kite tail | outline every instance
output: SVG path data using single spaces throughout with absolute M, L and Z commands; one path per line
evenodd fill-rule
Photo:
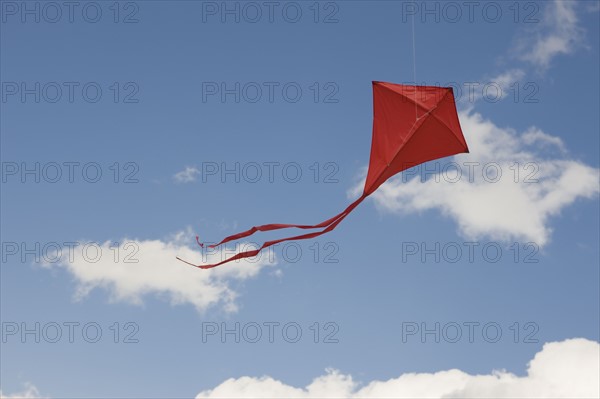
M 247 237 L 259 231 L 263 232 L 287 228 L 292 228 L 309 229 L 320 228 L 328 226 L 341 215 L 339 214 L 331 218 L 318 224 L 312 225 L 305 225 L 283 224 L 267 224 L 263 225 L 255 226 L 246 231 L 235 234 L 227 237 L 215 244 L 208 245 L 209 248 L 214 248 L 221 245 L 231 241 L 237 240 L 242 238 Z M 203 248 L 204 244 L 199 242 L 197 236 L 197 243 Z
M 347 209 L 331 218 L 317 224 L 311 225 L 281 224 L 268 224 L 255 226 L 243 232 L 228 236 L 219 242 L 208 246 L 210 248 L 214 248 L 223 244 L 249 236 L 259 231 L 263 232 L 287 228 L 312 229 L 327 227 L 334 222 L 347 211 L 351 207 L 355 204 L 353 202 Z M 367 196 L 362 195 L 356 202 L 356 206 Z M 204 244 L 199 241 L 199 237 L 197 235 L 196 237 L 197 244 L 204 248 Z
M 214 264 L 204 265 L 197 265 L 189 262 L 177 257 L 177 259 L 189 265 L 202 269 L 210 269 L 235 260 L 256 256 L 264 249 L 282 242 L 294 240 L 301 240 L 314 238 L 331 231 L 336 228 L 338 224 L 366 198 L 365 193 L 363 195 L 347 207 L 343 212 L 317 225 L 293 225 L 273 224 L 254 227 L 244 232 L 234 235 L 228 237 L 218 244 L 209 246 L 214 247 L 226 242 L 251 235 L 257 231 L 265 231 L 274 230 L 280 228 L 294 227 L 301 228 L 311 228 L 326 227 L 321 231 L 290 237 L 265 242 L 260 248 L 239 253 L 225 260 Z M 272 226 L 284 226 L 282 227 L 268 228 Z M 266 230 L 260 228 L 267 226 Z

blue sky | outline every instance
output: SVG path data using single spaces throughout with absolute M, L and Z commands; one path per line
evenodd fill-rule
M 382 385 L 383 391 L 359 391 L 374 381 L 389 381 L 407 373 L 422 373 L 447 394 L 482 396 L 475 376 L 506 370 L 501 383 L 516 389 L 495 391 L 501 382 L 484 380 L 490 391 L 524 396 L 548 388 L 527 365 L 550 371 L 554 352 L 578 365 L 597 364 L 599 332 L 598 170 L 599 160 L 599 2 L 582 2 L 480 3 L 472 13 L 458 2 L 459 15 L 445 4 L 391 1 L 277 2 L 270 21 L 268 6 L 261 2 L 141 1 L 77 3 L 70 22 L 68 10 L 36 3 L 2 1 L 0 36 L 2 212 L 1 317 L 2 321 L 1 392 L 47 397 L 211 397 L 251 394 L 283 396 L 418 394 L 419 385 Z M 372 122 L 371 80 L 412 83 L 414 60 L 418 84 L 452 86 L 462 89 L 456 105 L 471 153 L 428 164 L 432 171 L 456 161 L 463 175 L 457 182 L 441 172 L 420 178 L 423 166 L 387 183 L 329 235 L 277 249 L 257 260 L 226 265 L 212 271 L 196 270 L 177 261 L 174 256 L 203 261 L 193 236 L 212 242 L 260 223 L 316 223 L 339 212 L 356 197 L 368 164 Z M 244 335 L 206 335 L 211 327 L 235 329 L 236 322 L 250 330 L 259 324 L 263 337 L 255 344 Z M 71 343 L 67 336 L 69 322 L 101 327 L 102 335 L 94 344 L 77 329 Z M 551 393 L 575 394 L 574 377 L 564 372 Z M 411 326 L 434 328 L 440 324 L 440 343 L 431 335 L 405 335 Z M 280 330 L 289 323 L 302 329 L 302 337 L 293 344 Z M 503 330 L 497 342 L 482 334 L 481 328 L 489 322 Z M 450 376 L 447 385 L 431 372 L 458 369 L 467 377 Z M 581 377 L 582 397 L 597 389 L 597 380 Z M 457 324 L 464 335 L 454 343 L 445 335 Z M 253 243 L 289 234 L 284 232 L 252 236 Z M 272 343 L 266 338 L 269 322 L 279 323 Z M 34 329 L 39 322 L 40 343 L 21 329 Z M 51 342 L 53 323 L 59 324 L 63 337 Z M 55 242 L 62 249 L 60 260 L 50 261 Z M 472 343 L 466 336 L 470 323 L 478 323 Z M 321 375 L 324 392 L 308 385 Z M 239 23 L 221 7 L 239 11 Z M 468 162 L 475 162 L 472 181 L 467 178 Z M 464 250 L 455 263 L 452 251 L 458 247 Z M 68 242 L 80 243 L 68 257 Z M 499 247 L 502 252 L 495 263 L 489 259 Z M 216 252 L 207 260 L 221 260 L 224 254 Z M 137 342 L 122 342 L 129 331 Z M 472 261 L 467 255 L 468 244 L 475 248 Z M 423 246 L 435 252 L 422 258 Z M 495 167 L 503 177 L 493 183 Z M 263 15 L 252 23 L 257 8 Z

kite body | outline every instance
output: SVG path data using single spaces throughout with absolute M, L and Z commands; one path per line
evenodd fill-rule
M 388 179 L 402 171 L 425 162 L 469 151 L 459 123 L 452 87 L 419 86 L 405 85 L 372 81 L 374 113 L 371 151 L 368 171 L 362 195 L 339 214 L 316 225 L 269 224 L 253 227 L 246 231 L 227 237 L 220 242 L 210 246 L 212 248 L 228 242 L 249 236 L 258 231 L 268 231 L 286 228 L 313 229 L 323 229 L 316 232 L 265 242 L 259 249 L 239 253 L 228 259 L 212 265 L 196 265 L 178 258 L 184 262 L 202 269 L 209 269 L 237 259 L 256 256 L 261 250 L 284 241 L 308 239 L 322 235 L 332 230 L 358 205 Z M 198 244 L 203 246 L 196 237 Z

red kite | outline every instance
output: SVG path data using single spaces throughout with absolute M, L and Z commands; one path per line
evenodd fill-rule
M 457 154 L 469 152 L 458 118 L 452 87 L 418 86 L 405 85 L 372 81 L 374 110 L 372 141 L 369 166 L 366 181 L 362 195 L 339 214 L 318 224 L 312 225 L 273 224 L 256 226 L 246 231 L 232 235 L 209 247 L 213 248 L 222 244 L 249 236 L 258 231 L 268 231 L 286 228 L 313 229 L 321 228 L 324 230 L 301 235 L 265 242 L 260 248 L 239 253 L 219 263 L 208 265 L 196 265 L 178 258 L 184 262 L 202 269 L 209 269 L 234 260 L 256 256 L 261 250 L 284 241 L 310 239 L 331 231 L 368 196 L 389 178 L 404 170 L 422 163 Z M 198 244 L 203 246 L 196 237 Z

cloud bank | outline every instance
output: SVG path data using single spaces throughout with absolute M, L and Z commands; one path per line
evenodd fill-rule
M 40 399 L 42 398 L 37 388 L 31 384 L 27 383 L 25 386 L 23 391 L 8 395 L 3 393 L 0 389 L 0 399 Z
M 533 24 L 536 26 L 535 30 L 528 32 L 518 40 L 517 50 L 519 58 L 542 70 L 547 69 L 554 58 L 560 55 L 566 55 L 570 54 L 583 45 L 584 35 L 583 29 L 579 27 L 576 9 L 578 5 L 576 1 L 566 1 L 556 0 L 547 4 L 543 11 L 542 18 L 539 24 Z
M 75 277 L 77 284 L 76 299 L 83 299 L 92 289 L 101 288 L 108 292 L 112 301 L 142 304 L 144 295 L 154 294 L 166 299 L 173 305 L 191 304 L 200 312 L 217 305 L 222 306 L 225 311 L 234 312 L 238 310 L 236 299 L 238 295 L 231 286 L 232 282 L 247 280 L 257 275 L 263 268 L 275 264 L 274 258 L 260 254 L 256 257 L 232 262 L 225 267 L 206 270 L 197 269 L 176 260 L 176 256 L 197 263 L 209 264 L 233 255 L 222 250 L 201 256 L 199 248 L 185 240 L 194 235 L 190 232 L 180 232 L 165 240 L 135 240 L 123 239 L 117 247 L 110 241 L 87 247 L 83 246 L 77 247 L 72 251 L 70 256 L 61 256 L 59 261 L 52 263 L 45 262 L 44 266 L 49 268 L 62 267 Z
M 559 214 L 566 207 L 581 198 L 595 198 L 600 191 L 600 171 L 576 160 L 569 159 L 562 140 L 533 127 L 520 134 L 509 128 L 501 128 L 471 109 L 459 113 L 460 122 L 471 152 L 454 157 L 455 164 L 448 165 L 443 161 L 423 165 L 392 179 L 380 187 L 372 196 L 377 207 L 382 211 L 403 214 L 437 209 L 457 222 L 460 234 L 470 239 L 488 238 L 501 241 L 518 240 L 532 241 L 543 247 L 551 238 L 550 218 Z M 362 182 L 351 190 L 349 196 L 354 197 L 362 188 Z M 437 172 L 427 174 L 427 169 Z
M 431 373 L 408 373 L 386 381 L 373 381 L 365 385 L 359 384 L 349 375 L 345 375 L 335 370 L 328 369 L 326 374 L 315 378 L 310 384 L 303 388 L 294 387 L 267 376 L 257 378 L 248 376 L 228 379 L 213 389 L 200 392 L 196 399 L 221 398 L 375 398 L 381 399 L 386 398 L 598 398 L 600 394 L 600 345 L 596 342 L 579 338 L 558 342 L 546 343 L 529 363 L 526 377 L 520 377 L 505 371 L 496 371 L 486 375 L 471 375 L 456 369 Z

